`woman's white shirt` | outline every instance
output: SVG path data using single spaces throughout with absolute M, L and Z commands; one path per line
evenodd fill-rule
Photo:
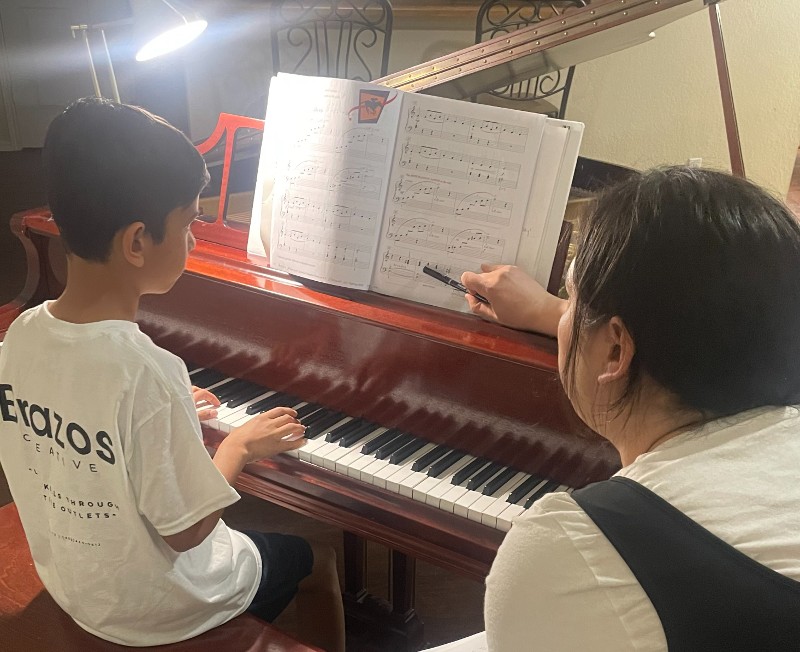
M 502 544 L 487 580 L 485 622 L 490 650 L 513 652 L 519 650 L 664 651 L 667 646 L 661 623 L 649 599 L 615 549 L 567 493 L 557 493 L 541 499 L 516 521 Z M 800 464 L 800 411 L 794 408 L 773 408 L 756 410 L 709 423 L 702 428 L 673 438 L 642 456 L 616 474 L 643 484 L 707 529 L 759 563 L 800 581 L 800 485 L 796 478 Z

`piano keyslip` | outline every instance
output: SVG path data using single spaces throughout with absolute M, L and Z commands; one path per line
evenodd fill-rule
M 525 512 L 538 498 L 552 491 L 570 489 L 556 481 L 532 475 L 481 457 L 476 457 L 445 445 L 432 443 L 396 428 L 387 428 L 358 417 L 351 416 L 244 380 L 225 376 L 214 370 L 197 367 L 190 374 L 193 383 L 202 383 L 211 391 L 220 393 L 225 399 L 215 418 L 205 421 L 208 426 L 228 433 L 261 413 L 278 406 L 292 407 L 307 427 L 305 447 L 286 453 L 312 465 L 327 469 L 499 530 L 508 530 L 514 518 Z

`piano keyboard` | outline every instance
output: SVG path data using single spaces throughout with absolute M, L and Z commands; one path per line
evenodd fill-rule
M 213 392 L 221 401 L 216 417 L 205 421 L 205 425 L 227 433 L 244 424 L 257 414 L 279 406 L 291 407 L 297 411 L 299 420 L 307 427 L 305 435 L 307 441 L 302 448 L 285 453 L 306 462 L 387 490 L 496 529 L 508 531 L 514 518 L 525 512 L 535 501 L 547 493 L 573 490 L 555 481 L 527 473 L 442 445 L 432 443 L 396 428 L 387 428 L 358 417 L 353 417 L 326 407 L 206 368 L 193 368 L 189 365 L 191 384 Z

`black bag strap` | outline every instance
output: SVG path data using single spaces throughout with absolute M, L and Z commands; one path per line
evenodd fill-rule
M 627 478 L 615 477 L 573 492 L 572 496 L 614 546 L 650 599 L 661 621 L 670 652 L 716 650 L 737 651 L 800 650 L 800 584 L 756 562 L 699 525 L 644 486 Z

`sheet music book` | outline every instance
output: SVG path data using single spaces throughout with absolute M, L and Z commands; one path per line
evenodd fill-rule
M 343 287 L 368 290 L 456 310 L 465 310 L 464 296 L 422 273 L 426 264 L 456 279 L 466 270 L 478 271 L 481 262 L 518 264 L 545 286 L 548 282 L 583 131 L 583 124 L 548 118 L 544 115 L 406 92 L 357 81 L 279 74 L 271 82 L 248 246 L 250 253 L 268 255 L 272 267 L 298 276 Z

